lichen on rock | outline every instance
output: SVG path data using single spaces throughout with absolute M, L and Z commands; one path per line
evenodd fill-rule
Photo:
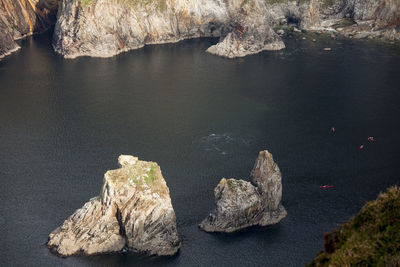
M 229 179 L 223 178 L 214 190 L 214 193 L 217 207 L 207 218 L 203 220 L 199 226 L 203 230 L 209 232 L 233 232 L 251 226 L 256 225 L 265 226 L 277 223 L 287 215 L 286 211 L 281 203 L 282 190 L 281 175 L 278 165 L 274 161 L 272 155 L 266 150 L 260 152 L 253 169 L 251 173 L 251 183 L 243 180 Z
M 175 213 L 172 206 L 168 188 L 157 163 L 141 161 L 136 157 L 125 155 L 121 155 L 118 160 L 121 168 L 114 170 L 107 171 L 104 177 L 104 184 L 100 196 L 91 199 L 81 208 L 77 210 L 58 228 L 49 235 L 48 247 L 61 256 L 68 256 L 81 253 L 90 255 L 94 254 L 119 251 L 124 248 L 153 255 L 174 255 L 180 247 L 180 241 L 177 231 Z

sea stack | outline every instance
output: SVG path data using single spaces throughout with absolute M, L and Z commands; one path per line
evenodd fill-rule
M 154 162 L 139 161 L 137 157 L 122 154 L 118 159 L 121 168 L 107 171 L 104 176 L 104 184 L 100 195 L 91 199 L 81 208 L 77 210 L 59 227 L 49 235 L 48 247 L 61 256 L 68 256 L 81 253 L 88 255 L 120 251 L 125 248 L 133 251 L 146 253 L 152 255 L 172 255 L 176 253 L 181 245 L 177 230 L 175 213 L 172 206 L 169 191 L 158 164 Z
M 251 172 L 251 183 L 243 180 L 229 179 L 223 178 L 214 190 L 214 193 L 217 207 L 207 218 L 203 220 L 199 226 L 203 230 L 209 232 L 233 232 L 248 227 L 256 225 L 265 226 L 277 223 L 286 216 L 287 213 L 281 203 L 282 189 L 280 169 L 273 159 L 272 155 L 266 150 L 260 152 L 253 169 Z

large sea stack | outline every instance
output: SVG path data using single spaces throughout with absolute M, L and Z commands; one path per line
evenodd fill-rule
M 203 230 L 209 232 L 233 232 L 251 226 L 256 225 L 265 226 L 277 223 L 287 215 L 286 211 L 281 203 L 282 188 L 281 179 L 281 173 L 278 166 L 274 161 L 272 155 L 266 150 L 260 152 L 253 169 L 251 173 L 251 183 L 243 180 L 229 179 L 223 178 L 214 190 L 214 193 L 217 207 L 207 218 L 203 220 L 199 226 Z
M 168 188 L 157 163 L 140 161 L 137 157 L 121 155 L 118 160 L 121 168 L 114 170 L 107 171 L 104 176 L 104 184 L 100 196 L 92 198 L 65 221 L 62 226 L 54 230 L 49 236 L 48 247 L 61 256 L 68 256 L 81 253 L 90 255 L 94 254 L 120 251 L 125 248 L 134 251 L 147 253 L 153 255 L 172 255 L 177 252 L 181 244 L 178 236 L 175 213 L 172 206 Z

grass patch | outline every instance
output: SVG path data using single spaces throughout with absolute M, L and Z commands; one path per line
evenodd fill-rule
M 106 175 L 110 178 L 113 183 L 122 185 L 127 184 L 135 185 L 138 190 L 145 190 L 149 189 L 153 192 L 162 193 L 168 192 L 168 188 L 166 187 L 165 182 L 162 176 L 160 168 L 157 163 L 153 162 L 142 161 L 138 160 L 135 165 L 127 165 L 119 169 L 113 170 L 108 171 Z
M 331 26 L 336 29 L 337 28 L 341 28 L 353 25 L 355 24 L 355 21 L 353 19 L 345 18 L 346 19 L 342 19 L 337 23 Z
M 317 257 L 307 266 L 400 266 L 400 188 L 396 186 L 388 189 L 386 193 L 380 194 L 377 200 L 368 202 L 356 216 L 342 226 L 340 230 L 336 230 L 331 233 L 325 234 L 325 251 L 319 253 Z

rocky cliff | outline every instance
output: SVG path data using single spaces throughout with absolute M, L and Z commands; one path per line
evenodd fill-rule
M 389 40 L 400 40 L 400 0 L 310 0 L 306 1 L 291 2 L 279 1 L 271 6 L 271 12 L 275 25 L 280 25 L 288 23 L 292 23 L 305 30 L 316 31 L 320 31 L 343 35 L 348 37 L 363 38 L 381 38 Z
M 85 1 L 71 0 L 64 0 L 60 6 L 59 15 L 55 30 L 54 41 L 55 50 L 66 57 L 71 58 L 84 55 L 102 57 L 109 57 L 124 51 L 141 47 L 147 44 L 174 42 L 188 38 L 205 37 L 222 37 L 220 45 L 210 48 L 209 52 L 229 57 L 236 57 L 258 52 L 264 50 L 274 50 L 284 48 L 283 43 L 271 29 L 269 15 L 266 11 L 266 3 L 262 0 L 235 0 L 231 1 L 217 0 L 150 0 L 146 1 L 138 0 L 89 0 Z
M 32 34 L 42 32 L 55 22 L 58 5 L 58 0 L 0 0 L 0 58 L 1 58 L 20 48 L 15 41 L 16 40 Z
M 287 215 L 286 211 L 281 203 L 282 190 L 281 175 L 278 165 L 274 161 L 272 155 L 266 150 L 260 152 L 253 169 L 251 173 L 251 183 L 243 180 L 229 179 L 223 178 L 215 188 L 214 193 L 217 207 L 207 218 L 203 220 L 199 226 L 203 230 L 209 232 L 233 232 L 243 228 L 255 225 L 265 226 L 277 223 Z
M 48 247 L 61 256 L 67 256 L 79 253 L 94 254 L 119 251 L 125 248 L 139 252 L 143 252 L 154 255 L 174 255 L 180 247 L 180 242 L 177 231 L 175 214 L 172 206 L 168 188 L 158 165 L 153 162 L 141 161 L 132 156 L 120 156 L 118 160 L 122 168 L 108 171 L 104 174 L 104 184 L 100 196 L 90 199 L 83 207 L 79 209 L 64 222 L 62 226 L 54 230 L 49 236 Z
M 1 0 L 0 11 L 0 57 L 1 57 L 19 48 L 15 40 L 36 32 L 41 32 L 54 22 L 54 14 L 59 10 L 53 41 L 54 50 L 68 58 L 74 58 L 80 56 L 109 57 L 128 50 L 140 48 L 147 44 L 156 44 L 174 42 L 189 38 L 208 37 L 220 37 L 219 43 L 210 47 L 207 52 L 231 58 L 240 57 L 266 50 L 279 50 L 285 47 L 281 38 L 273 31 L 273 27 L 291 24 L 305 30 L 334 33 L 357 38 L 381 38 L 391 40 L 400 40 L 400 0 L 299 0 L 295 1 L 283 0 L 105 0 L 63 0 L 58 6 L 58 0 Z
M 289 24 L 295 24 L 299 27 L 306 30 L 335 32 L 357 37 L 381 37 L 391 39 L 400 39 L 399 33 L 399 0 L 301 0 L 297 1 L 273 0 L 145 0 L 64 0 L 61 5 L 54 37 L 54 49 L 65 57 L 72 58 L 83 55 L 101 57 L 109 57 L 124 51 L 141 47 L 147 44 L 174 42 L 188 38 L 205 37 L 220 37 L 220 42 L 206 50 L 210 53 L 231 58 L 257 53 L 264 50 L 278 50 L 285 47 L 280 37 L 272 30 L 273 26 Z

